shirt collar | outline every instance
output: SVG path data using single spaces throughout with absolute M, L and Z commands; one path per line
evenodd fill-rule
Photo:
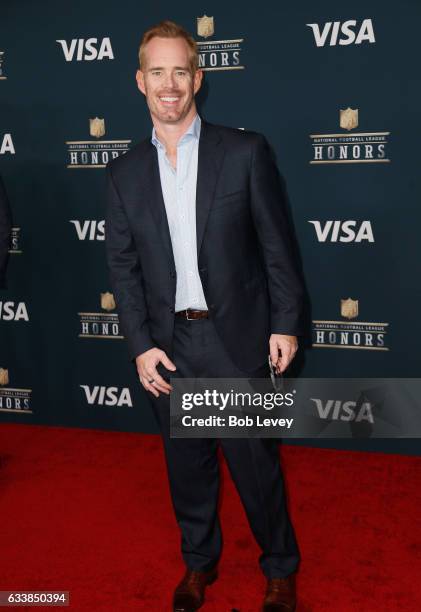
M 179 140 L 178 145 L 185 141 L 191 138 L 196 138 L 194 139 L 199 140 L 201 127 L 201 120 L 197 112 L 190 125 L 186 131 Z M 152 144 L 156 147 L 165 148 L 158 138 L 156 132 L 155 127 L 153 127 L 152 132 L 151 140 Z

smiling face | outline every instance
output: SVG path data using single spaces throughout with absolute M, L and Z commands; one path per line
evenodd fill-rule
M 183 38 L 170 38 L 154 37 L 146 45 L 142 67 L 137 71 L 136 78 L 139 89 L 145 96 L 153 120 L 163 124 L 181 124 L 186 118 L 193 117 L 196 111 L 194 96 L 200 87 L 202 79 L 202 70 L 192 71 L 189 47 Z

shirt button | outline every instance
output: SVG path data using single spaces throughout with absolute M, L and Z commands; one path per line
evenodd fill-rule
M 188 275 L 191 276 L 193 276 L 193 271 L 188 271 Z

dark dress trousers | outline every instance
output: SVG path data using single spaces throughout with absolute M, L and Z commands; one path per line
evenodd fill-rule
M 303 288 L 294 260 L 281 180 L 266 139 L 262 135 L 210 124 L 202 120 L 199 144 L 196 198 L 196 224 L 198 267 L 210 318 L 188 321 L 175 316 L 176 270 L 160 180 L 157 152 L 149 138 L 107 165 L 107 201 L 105 235 L 110 278 L 123 332 L 127 340 L 131 360 L 154 346 L 164 350 L 178 369 L 170 373 L 161 365 L 157 368 L 164 377 L 230 377 L 267 376 L 268 337 L 273 333 L 299 335 L 304 332 L 302 318 Z M 149 394 L 162 434 L 173 506 L 181 532 L 181 548 L 185 563 L 190 569 L 207 570 L 217 564 L 221 551 L 222 541 L 217 509 L 219 481 L 216 447 L 221 446 L 255 538 L 262 550 L 260 565 L 266 577 L 285 577 L 298 566 L 299 552 L 287 511 L 277 444 L 274 439 L 193 439 L 169 438 L 169 397 L 161 393 L 158 399 Z
M 1 177 L 0 178 L 0 288 L 5 288 L 6 284 L 6 271 L 11 235 L 11 225 L 12 221 L 10 208 L 6 193 Z

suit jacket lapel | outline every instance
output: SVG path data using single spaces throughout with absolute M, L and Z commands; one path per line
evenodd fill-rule
M 196 192 L 196 224 L 197 252 L 198 260 L 203 238 L 206 224 L 210 207 L 213 200 L 218 177 L 221 169 L 225 151 L 218 131 L 214 126 L 202 120 L 199 143 L 197 183 Z
M 196 233 L 198 258 L 203 239 L 207 219 L 210 207 L 213 200 L 217 181 L 222 165 L 225 151 L 218 130 L 212 125 L 202 120 L 199 142 L 197 182 L 196 191 Z M 155 146 L 148 140 L 139 152 L 142 160 L 142 169 L 141 184 L 142 194 L 147 200 L 162 240 L 163 245 L 172 265 L 175 267 L 174 258 L 168 222 L 161 185 L 159 169 L 158 156 Z
M 149 140 L 146 151 L 143 154 L 143 178 L 142 183 L 143 195 L 147 198 L 151 212 L 161 237 L 163 246 L 174 269 L 175 265 L 169 227 L 162 190 L 159 170 L 158 155 L 155 147 Z

